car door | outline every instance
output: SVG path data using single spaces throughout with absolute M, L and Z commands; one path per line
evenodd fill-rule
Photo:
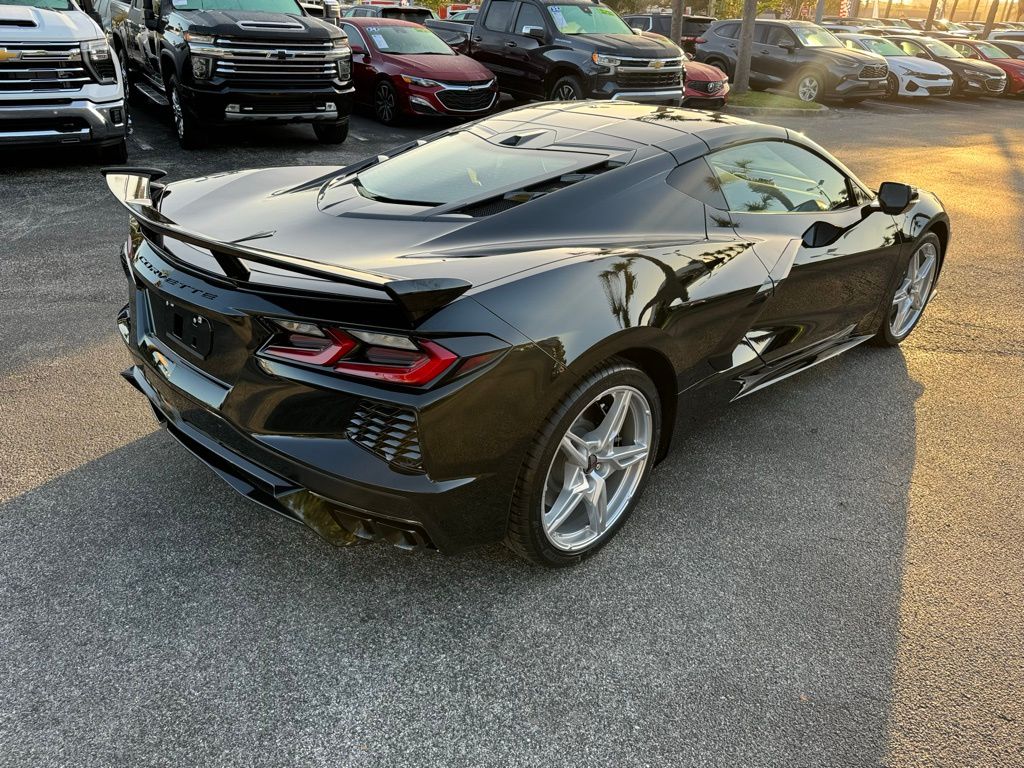
M 486 7 L 482 21 L 474 27 L 472 42 L 476 58 L 497 76 L 500 89 L 507 92 L 522 93 L 513 86 L 516 80 L 516 62 L 507 55 L 514 41 L 510 33 L 511 26 L 517 10 L 518 0 L 491 0 Z
M 510 70 L 506 78 L 509 88 L 520 93 L 544 96 L 544 82 L 547 66 L 541 51 L 553 38 L 554 32 L 553 26 L 548 22 L 547 16 L 538 5 L 529 0 L 525 0 L 518 4 L 512 26 L 505 45 L 507 63 Z M 543 39 L 539 39 L 525 33 L 531 29 L 543 29 Z
M 758 24 L 755 30 L 755 42 L 752 48 L 751 74 L 756 77 L 756 83 L 768 87 L 789 83 L 796 74 L 794 63 L 796 59 L 797 40 L 790 30 L 780 25 Z
M 896 275 L 901 249 L 897 223 L 892 216 L 876 211 L 864 214 L 870 194 L 833 164 L 809 148 L 786 140 L 761 140 L 723 149 L 706 156 L 711 183 L 737 234 L 750 239 L 776 284 L 753 328 L 760 336 L 760 354 L 768 362 L 814 344 L 847 335 L 858 325 L 863 333 L 877 315 Z

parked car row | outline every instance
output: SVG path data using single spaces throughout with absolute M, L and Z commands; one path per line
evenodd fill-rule
M 910 28 L 884 27 L 865 25 L 838 25 L 855 31 L 835 33 L 811 22 L 792 20 L 758 20 L 755 24 L 750 70 L 750 87 L 756 90 L 779 89 L 792 91 L 801 101 L 859 101 L 870 98 L 995 95 L 1018 95 L 1024 92 L 1024 62 L 994 41 L 973 39 L 953 32 L 936 32 L 929 35 Z M 740 20 L 723 20 L 710 25 L 697 49 L 697 58 L 731 75 L 736 71 Z

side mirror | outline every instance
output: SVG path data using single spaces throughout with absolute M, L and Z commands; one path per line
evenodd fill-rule
M 883 182 L 879 188 L 877 199 L 880 209 L 884 213 L 891 215 L 897 215 L 904 212 L 909 206 L 912 200 L 913 194 L 912 188 L 905 184 L 894 182 Z
M 532 38 L 544 43 L 546 37 L 546 33 L 544 27 L 532 26 L 523 27 L 522 33 L 524 36 Z
M 779 43 L 778 47 L 779 47 L 788 52 L 788 53 L 792 53 L 796 49 L 796 45 L 790 41 L 786 41 Z
M 641 28 L 632 27 L 632 32 L 637 35 L 643 35 L 644 30 L 640 29 Z

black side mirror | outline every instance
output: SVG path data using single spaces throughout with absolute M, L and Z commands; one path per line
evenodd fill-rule
M 795 42 L 787 41 L 783 41 L 778 44 L 778 46 L 789 53 L 792 53 L 796 48 Z
M 910 205 L 913 195 L 913 191 L 911 187 L 905 184 L 894 182 L 883 182 L 879 188 L 877 199 L 881 211 L 890 215 L 897 215 L 903 213 Z

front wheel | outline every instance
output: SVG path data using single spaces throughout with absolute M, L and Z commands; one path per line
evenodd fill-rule
M 577 563 L 602 547 L 628 518 L 646 484 L 656 456 L 661 427 L 661 402 L 651 378 L 627 361 L 616 359 L 601 366 L 575 386 L 548 417 L 528 452 L 514 492 L 506 544 L 523 557 L 547 567 L 563 567 Z
M 583 98 L 583 89 L 578 78 L 571 76 L 565 76 L 557 80 L 552 87 L 549 96 L 549 100 L 556 101 L 575 101 Z
M 886 90 L 885 97 L 890 100 L 895 99 L 899 96 L 899 81 L 897 76 L 893 73 L 889 73 L 886 82 Z
M 823 84 L 821 76 L 817 73 L 812 71 L 805 71 L 799 75 L 796 86 L 796 92 L 797 98 L 801 101 L 810 103 L 818 101 L 823 94 Z
M 889 301 L 887 313 L 874 341 L 882 346 L 897 346 L 910 335 L 918 323 L 932 295 L 941 264 L 942 254 L 941 244 L 935 233 L 927 233 L 916 246 L 906 269 Z
M 206 144 L 206 137 L 200 126 L 197 118 L 185 105 L 180 86 L 175 77 L 171 77 L 168 82 L 168 91 L 173 121 L 179 144 L 182 148 L 188 150 L 199 148 Z
M 393 125 L 397 123 L 400 117 L 398 95 L 393 85 L 386 80 L 382 80 L 377 86 L 374 93 L 374 110 L 377 120 L 386 125 Z
M 349 126 L 347 121 L 343 123 L 313 123 L 313 130 L 319 142 L 325 144 L 339 144 L 344 142 L 347 138 Z

